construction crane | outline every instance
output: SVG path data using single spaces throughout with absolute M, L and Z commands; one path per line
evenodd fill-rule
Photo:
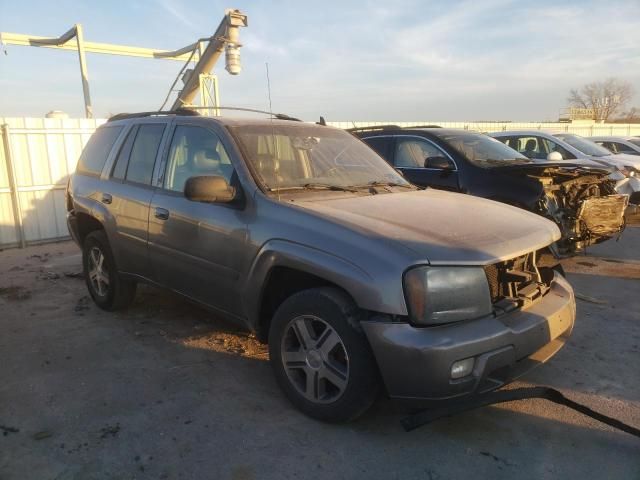
M 213 109 L 219 105 L 216 77 L 209 74 L 224 50 L 226 69 L 232 75 L 238 75 L 241 70 L 240 55 L 239 28 L 248 26 L 247 16 L 239 10 L 227 9 L 223 18 L 215 32 L 211 37 L 199 39 L 194 43 L 174 51 L 163 50 L 85 41 L 81 24 L 76 24 L 69 30 L 59 37 L 52 38 L 4 32 L 0 32 L 0 44 L 51 48 L 77 51 L 79 60 L 86 118 L 93 118 L 93 114 L 85 53 L 93 53 L 171 60 L 185 62 L 183 81 L 184 85 L 178 92 L 172 109 L 191 106 L 199 90 L 201 94 L 201 102 L 213 103 Z M 213 95 L 204 91 L 205 85 L 209 85 L 214 91 Z M 194 62 L 193 68 L 186 70 L 186 63 Z M 172 86 L 172 90 L 175 85 L 177 81 Z M 75 38 L 75 42 L 70 41 Z

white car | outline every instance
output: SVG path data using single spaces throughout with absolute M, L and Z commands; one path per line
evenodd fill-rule
M 640 156 L 640 138 L 631 136 L 593 136 L 588 139 L 605 148 L 615 154 L 623 154 Z
M 528 131 L 508 131 L 489 133 L 489 135 L 497 139 L 531 159 L 539 161 L 556 160 L 566 160 L 572 163 L 588 161 L 594 162 L 600 165 L 610 166 L 617 169 L 610 178 L 616 181 L 616 189 L 618 193 L 630 195 L 630 202 L 634 204 L 640 204 L 640 156 L 618 154 L 614 154 L 586 138 L 574 134 L 564 133 L 553 134 L 537 130 Z

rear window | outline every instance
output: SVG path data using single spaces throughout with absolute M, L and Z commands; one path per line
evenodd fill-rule
M 77 168 L 77 172 L 87 174 L 100 175 L 110 152 L 118 136 L 122 130 L 123 126 L 114 126 L 110 127 L 101 127 L 91 136 L 80 157 Z

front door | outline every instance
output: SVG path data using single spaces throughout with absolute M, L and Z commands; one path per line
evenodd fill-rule
M 397 136 L 394 151 L 394 166 L 401 171 L 405 178 L 413 184 L 454 191 L 459 191 L 458 173 L 456 166 L 449 156 L 433 143 L 421 137 L 405 136 Z
M 183 193 L 186 180 L 190 177 L 208 175 L 223 176 L 231 185 L 236 182 L 233 164 L 217 134 L 205 127 L 178 123 L 172 135 L 162 186 L 155 191 L 151 203 L 149 219 L 149 251 L 154 277 L 160 283 L 190 297 L 231 314 L 240 315 L 240 264 L 247 239 L 247 232 L 242 209 L 235 205 L 196 202 L 188 200 Z

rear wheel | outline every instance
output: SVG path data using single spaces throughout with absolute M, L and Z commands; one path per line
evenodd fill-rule
M 374 401 L 379 389 L 377 369 L 367 341 L 358 321 L 359 310 L 347 295 L 335 288 L 316 288 L 297 293 L 286 300 L 277 310 L 271 324 L 269 335 L 269 347 L 271 363 L 278 382 L 291 402 L 307 415 L 320 420 L 333 422 L 348 421 L 356 418 L 366 411 Z
M 136 282 L 122 278 L 118 273 L 116 266 L 106 235 L 101 229 L 88 234 L 83 245 L 83 268 L 85 280 L 90 294 L 95 303 L 101 308 L 110 311 L 125 308 L 133 301 L 136 290 Z

